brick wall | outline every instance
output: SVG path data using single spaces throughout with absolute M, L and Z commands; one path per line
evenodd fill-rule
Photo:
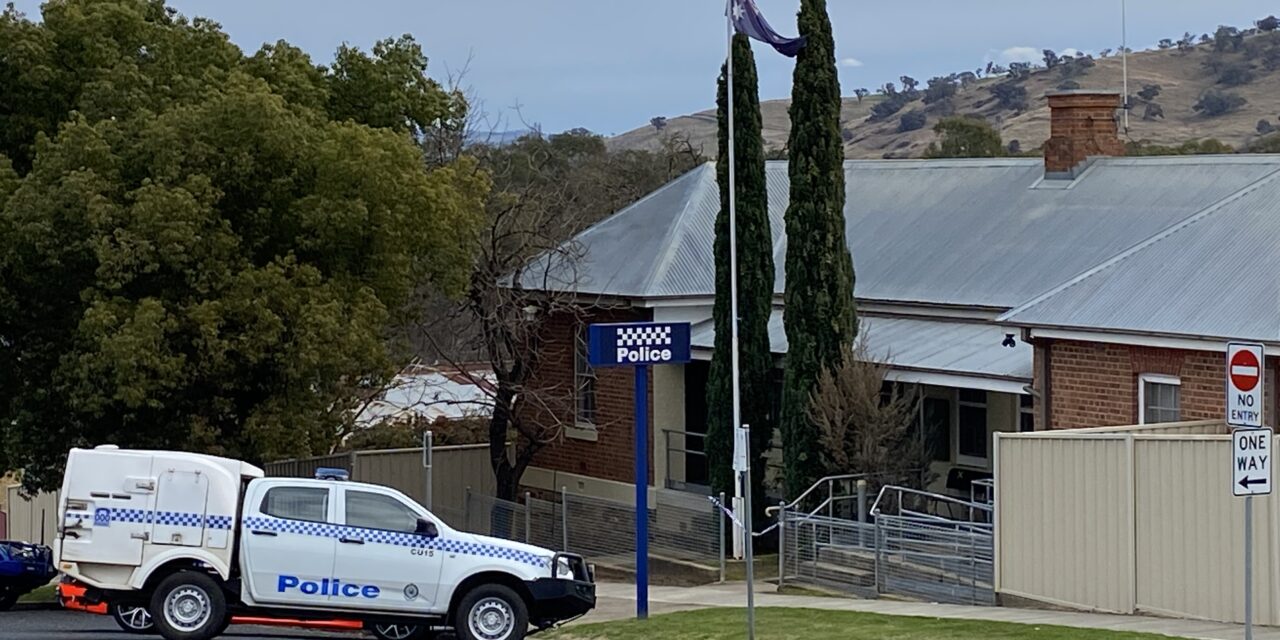
M 1143 373 L 1177 376 L 1180 380 L 1180 414 L 1182 420 L 1223 419 L 1225 412 L 1225 354 L 1221 352 L 1196 351 L 1074 341 L 1054 341 L 1037 346 L 1037 363 L 1048 350 L 1049 364 L 1051 427 L 1056 429 L 1135 424 L 1139 423 L 1138 378 Z M 1271 391 L 1277 374 L 1277 359 L 1268 358 L 1265 419 L 1268 424 L 1275 424 L 1274 404 Z
M 634 482 L 634 424 L 633 415 L 634 375 L 631 368 L 598 368 L 596 390 L 596 441 L 590 441 L 564 435 L 538 453 L 533 462 L 534 466 L 621 482 Z M 574 341 L 579 321 L 568 313 L 552 315 L 545 323 L 543 359 L 532 387 L 538 389 L 557 390 L 546 393 L 546 397 L 555 399 L 550 406 L 530 409 L 529 419 L 541 421 L 545 424 L 573 423 L 575 407 L 571 391 L 574 386 Z M 582 322 L 587 323 L 649 321 L 652 313 L 645 309 L 605 309 L 590 312 Z M 651 481 L 653 472 L 652 410 L 649 428 L 650 440 L 649 472 Z M 652 397 L 652 378 L 651 374 L 649 403 Z

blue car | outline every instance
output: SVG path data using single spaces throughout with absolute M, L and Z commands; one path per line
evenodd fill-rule
M 45 546 L 9 541 L 0 541 L 0 611 L 8 610 L 15 604 L 19 597 L 49 583 L 56 573 L 53 565 L 51 548 Z

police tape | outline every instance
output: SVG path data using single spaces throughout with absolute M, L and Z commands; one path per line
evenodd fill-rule
M 724 505 L 719 499 L 714 496 L 708 496 L 709 500 L 724 513 L 724 515 L 740 528 L 745 529 L 747 528 L 740 518 L 729 508 Z M 776 522 L 760 531 L 751 531 L 752 537 L 760 537 L 769 533 L 780 526 L 780 522 Z
M 723 504 L 719 499 L 714 496 L 708 496 L 708 499 L 717 507 L 733 522 L 740 528 L 746 528 L 745 524 L 738 518 L 734 512 Z

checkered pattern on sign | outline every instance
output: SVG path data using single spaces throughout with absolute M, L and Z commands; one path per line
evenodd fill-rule
M 442 538 L 428 538 L 414 534 L 331 524 L 261 517 L 253 517 L 245 519 L 245 526 L 250 529 L 264 530 L 302 535 L 333 538 L 359 538 L 366 542 L 396 546 L 431 549 L 443 552 L 509 560 L 540 568 L 549 567 L 549 558 L 524 551 L 495 545 Z
M 110 522 L 149 524 L 157 524 L 173 526 L 197 528 L 204 527 L 214 529 L 231 529 L 232 521 L 232 516 L 205 516 L 201 514 L 179 512 L 157 511 L 148 511 L 136 509 L 122 509 L 112 508 L 110 512 Z
M 617 345 L 625 347 L 646 346 L 671 346 L 673 341 L 671 334 L 672 328 L 668 326 L 654 326 L 652 327 L 621 327 L 617 329 Z

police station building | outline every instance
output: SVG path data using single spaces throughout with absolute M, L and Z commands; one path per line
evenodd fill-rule
M 1205 419 L 1224 416 L 1225 344 L 1233 339 L 1262 343 L 1280 353 L 1280 257 L 1273 245 L 1280 232 L 1280 155 L 1124 157 L 1114 118 L 1118 94 L 1078 91 L 1049 95 L 1052 120 L 1043 158 L 846 161 L 846 237 L 855 264 L 860 330 L 875 355 L 891 363 L 890 379 L 921 392 L 919 429 L 934 451 L 938 488 L 968 495 L 970 480 L 991 475 L 994 433 Z M 536 385 L 572 390 L 572 403 L 534 408 L 532 418 L 568 424 L 561 438 L 539 454 L 524 480 L 533 488 L 576 490 L 629 500 L 633 455 L 633 386 L 631 371 L 591 367 L 586 325 L 599 322 L 689 322 L 692 326 L 692 363 L 655 366 L 648 385 L 650 486 L 705 491 L 705 386 L 714 338 L 714 221 L 720 206 L 714 165 L 707 163 L 577 236 L 583 258 L 524 286 L 574 292 L 582 312 L 543 317 L 544 343 Z M 788 176 L 785 162 L 769 162 L 766 171 L 776 277 L 769 329 L 780 385 L 788 348 L 782 322 Z M 1265 416 L 1272 422 L 1276 361 L 1265 359 Z

